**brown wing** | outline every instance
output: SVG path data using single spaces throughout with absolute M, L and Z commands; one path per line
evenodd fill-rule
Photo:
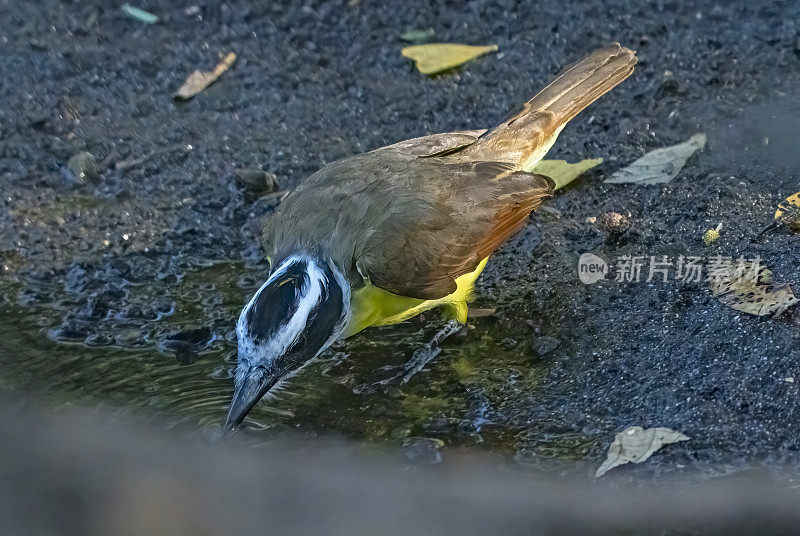
M 401 154 L 410 156 L 423 157 L 443 156 L 462 149 L 474 143 L 486 130 L 479 130 L 461 131 L 435 134 L 411 139 L 383 147 L 377 150 L 391 149 Z
M 450 178 L 449 187 L 436 196 L 412 195 L 399 198 L 391 206 L 392 213 L 388 214 L 365 242 L 356 259 L 357 270 L 374 285 L 396 294 L 422 299 L 438 299 L 456 290 L 455 278 L 475 270 L 479 263 L 523 226 L 529 214 L 543 199 L 552 195 L 554 184 L 548 177 L 514 170 L 509 164 L 497 162 L 474 162 L 455 164 L 440 164 L 442 174 Z

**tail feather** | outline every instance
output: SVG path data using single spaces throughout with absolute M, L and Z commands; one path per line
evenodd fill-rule
M 526 108 L 532 110 L 549 111 L 557 115 L 557 120 L 562 123 L 567 122 L 595 100 L 624 80 L 632 73 L 636 60 L 634 52 L 616 43 L 595 51 L 585 58 L 563 69 L 553 81 L 528 102 Z
M 616 43 L 595 51 L 585 58 L 567 67 L 547 86 L 523 105 L 520 111 L 487 132 L 473 145 L 464 151 L 463 156 L 473 159 L 495 160 L 513 163 L 520 169 L 530 169 L 546 154 L 565 125 L 581 111 L 604 94 L 630 76 L 637 61 L 635 52 Z

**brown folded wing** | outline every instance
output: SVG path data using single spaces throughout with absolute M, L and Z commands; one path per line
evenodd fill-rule
M 390 212 L 363 244 L 356 259 L 357 270 L 374 285 L 396 294 L 422 299 L 438 299 L 456 290 L 455 278 L 475 270 L 480 262 L 520 229 L 527 220 L 529 214 L 543 199 L 552 195 L 554 184 L 548 177 L 517 171 L 507 164 L 496 162 L 477 162 L 473 163 L 441 165 L 441 172 L 449 177 L 449 186 L 434 196 L 427 196 L 424 192 L 398 197 Z
M 383 147 L 379 150 L 389 149 L 408 156 L 425 157 L 431 157 L 447 155 L 460 150 L 474 143 L 480 136 L 486 132 L 486 128 L 480 130 L 460 131 L 435 134 L 414 138 Z

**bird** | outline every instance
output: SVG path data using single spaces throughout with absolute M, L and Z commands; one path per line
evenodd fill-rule
M 315 359 L 336 340 L 345 339 L 369 327 L 395 324 L 441 305 L 456 324 L 465 324 L 473 286 L 493 251 L 521 229 L 542 200 L 553 195 L 555 184 L 551 178 L 529 171 L 545 156 L 566 124 L 583 109 L 631 75 L 637 60 L 635 52 L 616 43 L 600 48 L 562 70 L 550 84 L 491 129 L 441 133 L 411 139 L 329 163 L 310 176 L 285 197 L 261 231 L 261 242 L 271 266 L 266 280 L 244 306 L 236 324 L 237 356 L 233 396 L 223 430 L 234 431 L 262 398 Z

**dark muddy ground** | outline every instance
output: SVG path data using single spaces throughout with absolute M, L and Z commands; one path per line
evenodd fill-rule
M 415 437 L 441 438 L 447 448 L 476 446 L 523 464 L 594 471 L 615 433 L 630 425 L 668 426 L 693 438 L 664 450 L 645 465 L 617 473 L 646 475 L 689 468 L 708 474 L 723 474 L 753 464 L 800 463 L 800 313 L 796 308 L 775 319 L 740 314 L 713 299 L 705 283 L 579 283 L 577 257 L 588 250 L 612 259 L 622 255 L 759 256 L 778 280 L 800 287 L 798 235 L 780 231 L 756 241 L 780 201 L 800 188 L 797 142 L 800 124 L 800 5 L 795 2 L 571 2 L 404 3 L 342 2 L 297 4 L 190 2 L 143 2 L 162 22 L 147 26 L 125 16 L 113 2 L 16 2 L 0 0 L 0 225 L 2 346 L 6 349 L 0 383 L 8 391 L 46 393 L 53 403 L 140 408 L 211 431 L 221 423 L 230 396 L 234 321 L 245 299 L 267 274 L 255 234 L 278 200 L 255 198 L 235 182 L 234 168 L 259 168 L 276 173 L 283 187 L 292 188 L 326 162 L 420 134 L 490 126 L 565 65 L 610 40 L 638 49 L 640 61 L 634 76 L 571 122 L 549 156 L 571 160 L 601 156 L 606 162 L 548 202 L 523 232 L 494 256 L 479 284 L 477 306 L 498 308 L 494 317 L 475 319 L 469 332 L 450 342 L 434 364 L 408 384 L 377 391 L 363 387 L 391 373 L 378 367 L 400 363 L 437 328 L 436 314 L 394 328 L 366 331 L 296 378 L 280 401 L 255 411 L 249 431 L 258 441 L 287 429 L 409 446 L 411 455 L 430 455 Z M 419 75 L 399 53 L 403 31 L 434 27 L 437 41 L 499 45 L 499 52 L 434 78 Z M 709 143 L 668 186 L 603 185 L 603 178 L 650 150 L 685 140 L 696 132 L 707 132 Z M 211 68 L 229 50 L 239 59 L 220 81 L 187 103 L 174 103 L 170 97 L 191 70 Z M 83 150 L 96 156 L 102 176 L 95 182 L 78 180 L 66 170 L 69 159 Z M 615 235 L 586 220 L 610 212 L 625 214 L 632 227 Z M 700 236 L 722 222 L 722 237 L 706 248 Z

